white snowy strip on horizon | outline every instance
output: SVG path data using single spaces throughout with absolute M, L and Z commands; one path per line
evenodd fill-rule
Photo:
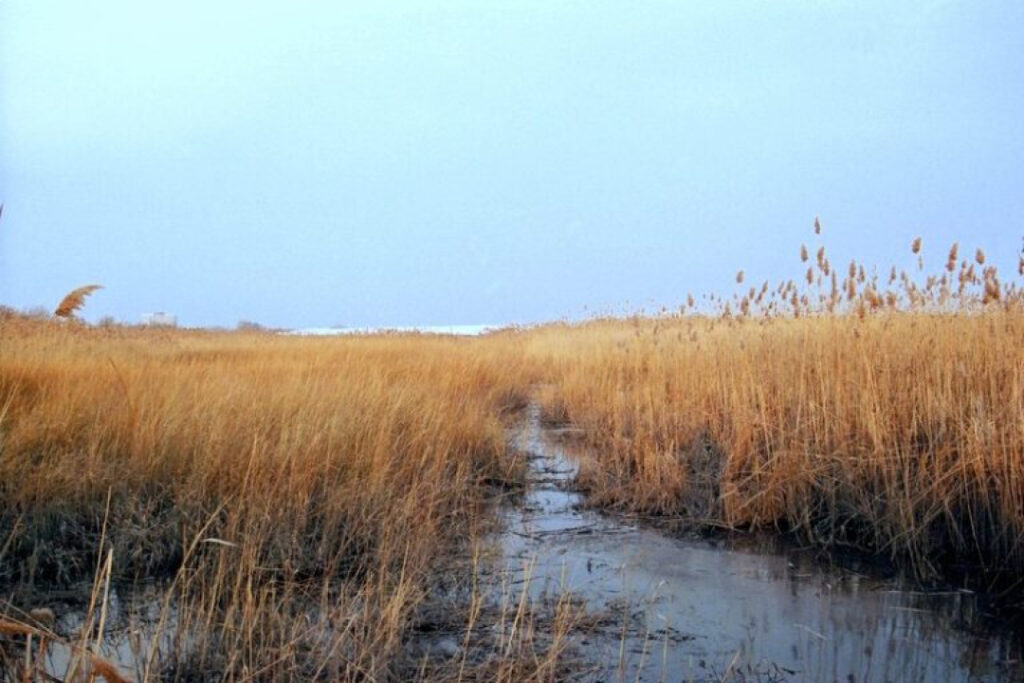
M 413 333 L 464 336 L 478 336 L 487 332 L 509 327 L 505 325 L 477 325 L 410 326 L 335 328 L 307 328 L 288 331 L 284 334 L 307 336 L 354 335 L 367 334 L 394 333 Z

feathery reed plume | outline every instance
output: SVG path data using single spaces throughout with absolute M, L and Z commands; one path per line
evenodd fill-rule
M 911 247 L 913 254 L 917 254 L 920 252 L 922 244 L 922 238 L 919 236 L 913 240 Z
M 865 299 L 872 309 L 876 309 L 882 306 L 884 302 L 882 298 L 877 293 L 873 285 L 866 287 L 864 294 Z
M 60 317 L 68 318 L 84 305 L 85 298 L 103 286 L 99 285 L 93 284 L 80 287 L 72 291 L 65 296 L 55 310 L 54 315 Z
M 948 254 L 946 267 L 947 271 L 952 272 L 956 267 L 956 263 L 958 255 L 958 243 L 954 242 Z
M 984 305 L 994 301 L 999 301 L 1001 298 L 1001 290 L 999 281 L 994 271 L 987 272 L 984 281 L 984 293 L 982 301 Z
M 742 269 L 737 272 L 736 277 L 736 282 L 740 284 L 742 284 L 744 280 L 744 272 Z
M 802 262 L 806 262 L 808 259 L 808 251 L 806 245 L 801 245 L 800 256 Z
M 981 248 L 977 248 L 975 256 L 975 260 L 979 265 L 983 265 L 985 262 L 985 254 Z
M 820 222 L 819 217 L 816 216 L 814 222 L 814 230 L 816 235 L 820 235 L 821 231 L 821 226 Z

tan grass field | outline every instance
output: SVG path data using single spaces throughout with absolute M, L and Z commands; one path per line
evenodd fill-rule
M 820 545 L 847 545 L 893 557 L 927 580 L 961 562 L 1012 575 L 1024 566 L 1024 314 L 1002 310 L 976 315 L 885 314 L 860 321 L 856 316 L 777 320 L 767 323 L 744 321 L 684 321 L 593 324 L 578 330 L 539 330 L 531 340 L 531 351 L 551 368 L 552 383 L 542 396 L 550 416 L 583 427 L 591 457 L 580 477 L 594 504 L 658 515 L 682 516 L 699 524 L 736 529 L 764 528 L 791 531 Z
M 1024 298 L 1017 283 L 1003 283 L 980 249 L 967 261 L 954 243 L 939 274 L 924 274 L 920 237 L 910 246 L 919 263 L 917 273 L 890 271 L 885 279 L 867 275 L 863 265 L 850 263 L 841 274 L 830 264 L 823 246 L 799 249 L 806 271 L 803 281 L 748 288 L 727 299 L 716 299 L 718 316 L 679 315 L 600 321 L 577 327 L 548 326 L 530 335 L 526 352 L 532 366 L 542 368 L 548 383 L 540 397 L 550 418 L 582 426 L 591 455 L 579 476 L 593 504 L 680 518 L 711 528 L 781 530 L 826 547 L 847 546 L 889 557 L 923 580 L 961 572 L 980 584 L 1013 589 L 1024 561 Z M 1024 275 L 1023 255 L 1016 275 Z M 742 291 L 744 272 L 735 278 Z
M 0 389 L 3 431 L 0 458 L 0 579 L 6 585 L 62 586 L 93 575 L 98 553 L 111 548 L 113 573 L 121 579 L 178 574 L 173 591 L 179 628 L 205 641 L 188 668 L 285 678 L 317 673 L 336 678 L 385 673 L 438 558 L 466 547 L 482 521 L 489 487 L 519 478 L 518 462 L 506 449 L 503 418 L 523 400 L 528 382 L 520 365 L 465 340 L 409 337 L 324 340 L 253 334 L 216 334 L 122 329 L 106 330 L 8 318 L 0 327 Z M 308 603 L 318 608 L 318 621 L 338 624 L 330 639 L 305 619 Z
M 979 252 L 970 265 L 952 252 L 948 270 L 930 278 L 893 274 L 883 286 L 854 264 L 838 275 L 820 250 L 803 283 L 756 287 L 718 303 L 716 315 L 676 314 L 511 331 L 469 339 L 406 334 L 331 338 L 83 326 L 7 315 L 0 322 L 0 610 L 12 634 L 50 588 L 109 577 L 116 583 L 162 577 L 182 640 L 177 660 L 147 663 L 149 677 L 181 678 L 222 670 L 228 680 L 313 678 L 381 680 L 404 675 L 401 646 L 446 558 L 468 554 L 491 520 L 487 510 L 500 491 L 522 483 L 523 465 L 507 444 L 506 430 L 529 400 L 539 400 L 548 419 L 582 427 L 589 452 L 578 481 L 592 504 L 682 520 L 695 528 L 784 531 L 825 547 L 848 546 L 890 558 L 926 580 L 968 575 L 979 584 L 1022 595 L 1014 579 L 1024 568 L 1024 310 L 1018 288 L 1001 282 Z M 483 673 L 459 668 L 460 678 L 551 679 L 557 653 L 509 651 Z

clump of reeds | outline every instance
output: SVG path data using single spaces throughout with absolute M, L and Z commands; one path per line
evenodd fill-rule
M 945 272 L 924 277 L 892 269 L 885 283 L 864 265 L 852 260 L 840 280 L 819 247 L 817 267 L 806 270 L 804 290 L 791 281 L 739 299 L 742 317 L 723 306 L 716 315 L 684 316 L 654 322 L 602 320 L 575 327 L 538 330 L 530 340 L 530 352 L 550 369 L 548 399 L 567 420 L 584 429 L 594 457 L 580 475 L 593 503 L 682 518 L 700 527 L 740 529 L 783 529 L 825 546 L 847 545 L 893 558 L 920 576 L 931 577 L 967 568 L 985 581 L 1010 578 L 1024 569 L 1024 434 L 1019 416 L 1024 413 L 1024 344 L 1024 299 L 1018 286 L 1004 285 L 979 248 L 972 263 L 960 263 L 955 242 L 947 255 Z M 922 239 L 916 238 L 909 250 L 921 259 Z M 799 257 L 806 264 L 810 252 L 804 244 Z
M 458 339 L 399 337 L 326 339 L 81 327 L 12 317 L 0 325 L 0 554 L 0 585 L 18 595 L 70 586 L 92 575 L 99 556 L 108 554 L 113 585 L 156 579 L 165 581 L 164 627 L 178 634 L 173 651 L 143 652 L 137 666 L 148 678 L 261 672 L 261 679 L 387 677 L 398 660 L 412 616 L 426 596 L 438 563 L 487 528 L 489 503 L 501 486 L 517 485 L 523 465 L 506 450 L 504 416 L 521 405 L 531 378 L 513 352 L 518 340 L 471 346 Z

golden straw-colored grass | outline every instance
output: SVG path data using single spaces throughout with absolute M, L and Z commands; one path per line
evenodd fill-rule
M 177 631 L 189 634 L 175 667 L 180 671 L 264 672 L 261 678 L 303 677 L 318 670 L 326 678 L 388 675 L 412 616 L 430 583 L 432 567 L 477 534 L 491 486 L 515 483 L 523 475 L 518 459 L 506 452 L 504 415 L 522 403 L 526 382 L 517 363 L 464 340 L 408 337 L 326 340 L 255 334 L 221 334 L 71 327 L 10 317 L 0 323 L 0 425 L 0 583 L 58 587 L 92 576 L 98 554 L 110 547 L 115 578 L 175 577 L 168 590 Z
M 532 352 L 552 367 L 552 388 L 544 394 L 549 415 L 584 428 L 591 454 L 582 473 L 593 503 L 655 514 L 682 515 L 716 527 L 790 529 L 820 544 L 851 544 L 908 562 L 924 576 L 962 558 L 1008 572 L 1024 565 L 1024 314 L 1000 311 L 974 316 L 884 315 L 862 321 L 855 316 L 778 320 L 768 323 L 710 320 L 640 321 L 631 329 L 618 323 L 595 323 L 580 329 L 539 331 L 531 340 Z
M 98 576 L 99 557 L 108 557 L 107 582 L 162 576 L 168 581 L 161 613 L 181 636 L 171 660 L 146 659 L 146 675 L 184 678 L 219 671 L 228 679 L 378 679 L 410 674 L 400 663 L 410 626 L 445 561 L 467 550 L 489 523 L 496 490 L 522 483 L 522 462 L 506 445 L 507 424 L 530 399 L 540 401 L 548 419 L 582 427 L 587 448 L 579 480 L 594 505 L 672 517 L 698 528 L 782 530 L 824 547 L 850 546 L 892 558 L 924 579 L 968 573 L 984 585 L 1011 586 L 1024 567 L 1024 312 L 1019 285 L 1004 282 L 982 252 L 962 262 L 955 243 L 938 275 L 924 274 L 921 239 L 910 244 L 919 269 L 880 277 L 860 263 L 833 267 L 824 247 L 801 247 L 799 281 L 754 284 L 739 270 L 732 298 L 713 298 L 716 310 L 697 313 L 693 296 L 679 314 L 556 325 L 466 339 L 400 335 L 315 339 L 268 334 L 66 326 L 5 313 L 0 322 L 0 586 L 44 589 Z M 552 677 L 557 668 L 545 657 L 497 668 L 497 678 Z
M 548 327 L 531 334 L 527 354 L 532 364 L 546 368 L 548 386 L 541 395 L 550 418 L 583 427 L 590 451 L 580 476 L 593 504 L 674 517 L 713 528 L 786 530 L 824 546 L 849 545 L 893 558 L 924 579 L 960 571 L 984 582 L 1013 583 L 1024 568 L 1024 302 L 1018 284 L 1001 282 L 994 267 L 975 270 L 986 262 L 980 248 L 973 263 L 958 262 L 954 243 L 945 273 L 935 276 L 892 272 L 887 283 L 867 274 L 863 265 L 851 262 L 841 283 L 821 248 L 803 289 L 791 281 L 773 289 L 766 283 L 721 302 L 714 316 L 681 315 L 598 321 L 575 327 Z M 910 246 L 915 255 L 922 251 L 920 238 Z

